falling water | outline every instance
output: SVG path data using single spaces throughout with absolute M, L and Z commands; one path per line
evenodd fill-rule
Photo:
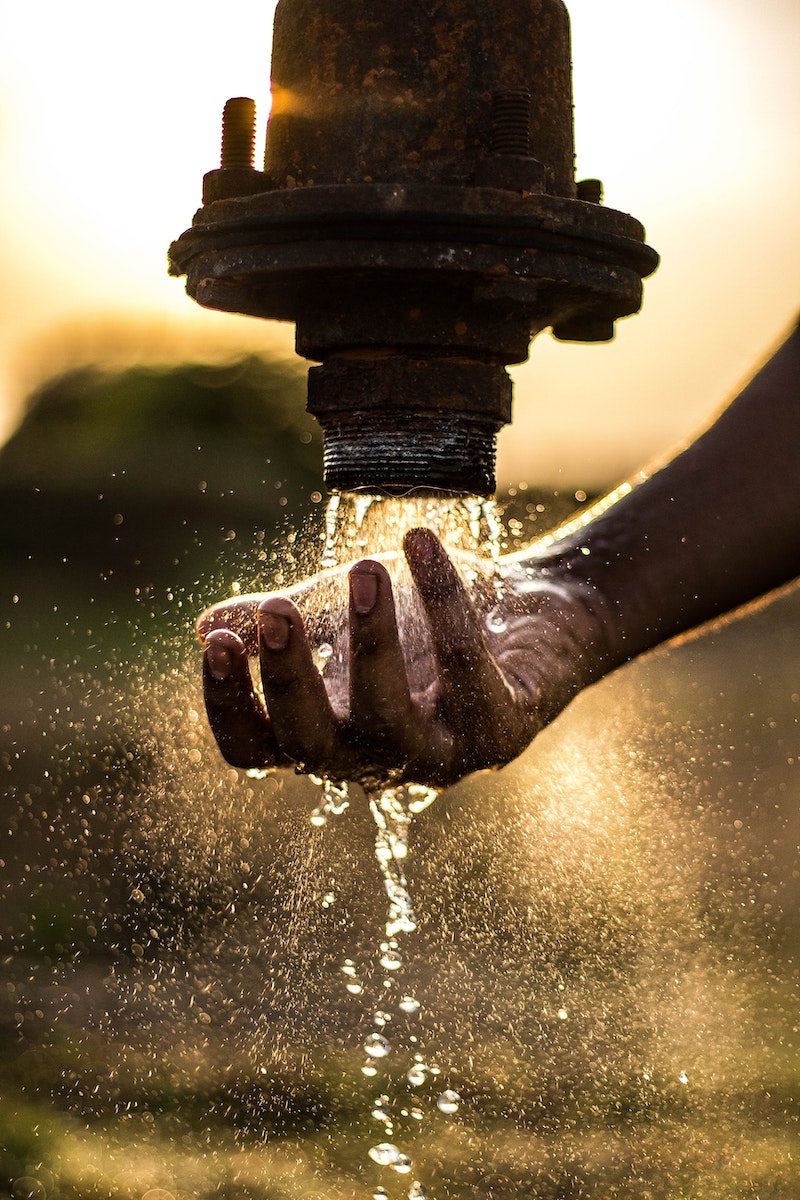
M 88 602 L 67 621 L 63 594 L 35 609 L 15 580 L 8 606 L 0 722 L 4 801 L 0 1082 L 0 1163 L 10 1195 L 92 1195 L 101 1200 L 177 1200 L 242 1195 L 279 1200 L 421 1200 L 559 1198 L 694 1200 L 793 1199 L 797 1194 L 798 1068 L 798 762 L 797 593 L 711 633 L 641 661 L 584 693 L 520 761 L 501 774 L 471 777 L 405 827 L 410 856 L 388 838 L 392 888 L 403 874 L 418 930 L 386 932 L 390 900 L 368 860 L 378 829 L 362 791 L 276 773 L 255 781 L 224 765 L 204 721 L 189 620 L 213 590 L 141 597 L 135 628 Z M 383 543 L 374 534 L 394 506 L 363 500 L 359 520 L 345 497 L 329 530 L 338 563 L 396 547 L 409 524 L 437 527 L 435 505 L 417 501 Z M 275 549 L 273 587 L 309 571 L 285 540 Z M 332 673 L 342 648 L 329 621 L 315 631 L 319 666 Z M 397 555 L 388 562 L 405 623 L 418 621 Z M 461 505 L 453 519 L 463 530 L 444 540 L 470 550 L 469 518 Z M 231 570 L 248 582 L 259 569 L 245 551 Z M 389 828 L 380 791 L 372 797 Z
M 356 557 L 393 551 L 407 529 L 423 524 L 447 540 L 448 548 L 465 553 L 464 571 L 470 581 L 476 580 L 481 557 L 487 563 L 498 602 L 502 597 L 499 561 L 504 529 L 493 501 L 471 497 L 459 501 L 440 498 L 398 499 L 368 495 L 334 495 L 330 497 L 325 516 L 322 567 L 330 570 Z M 375 854 L 387 901 L 387 915 L 377 957 L 381 987 L 379 1002 L 371 1014 L 372 1031 L 365 1036 L 363 1048 L 367 1057 L 360 1071 L 369 1079 L 377 1078 L 382 1063 L 397 1060 L 399 1047 L 383 1033 L 393 1019 L 390 1005 L 403 1015 L 421 1019 L 420 1001 L 398 987 L 404 965 L 400 939 L 417 931 L 417 921 L 405 871 L 413 818 L 434 803 L 439 790 L 410 782 L 401 786 L 382 786 L 368 791 L 366 797 L 375 827 Z M 404 1095 L 393 1104 L 383 1092 L 373 1102 L 372 1115 L 386 1137 L 394 1136 L 398 1117 L 420 1122 L 427 1115 L 421 1106 Z M 311 823 L 319 828 L 349 807 L 348 783 L 313 776 L 322 798 L 311 814 Z M 372 1162 L 403 1177 L 414 1172 L 413 1158 L 393 1141 L 379 1141 L 367 1151 Z M 404 1072 L 405 1091 L 418 1089 L 441 1075 L 441 1069 L 416 1051 Z M 365 991 L 354 962 L 346 958 L 342 968 L 347 992 L 356 998 Z M 435 1108 L 447 1117 L 459 1111 L 461 1096 L 449 1087 L 439 1094 Z M 396 598 L 400 626 L 410 623 L 407 582 Z M 330 641 L 315 645 L 316 664 L 323 670 L 334 653 Z M 425 1200 L 429 1193 L 424 1183 L 414 1178 L 406 1192 L 408 1200 Z M 382 1184 L 372 1192 L 374 1200 L 390 1196 Z M 502 620 L 491 613 L 488 620 L 492 629 Z M 412 1049 L 419 1037 L 409 1034 Z M 391 566 L 397 580 L 398 559 Z

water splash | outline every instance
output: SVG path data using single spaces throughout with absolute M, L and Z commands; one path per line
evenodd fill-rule
M 349 784 L 345 781 L 336 781 L 311 775 L 309 777 L 316 786 L 321 789 L 322 797 L 320 802 L 312 811 L 309 818 L 312 825 L 319 827 L 324 826 L 330 816 L 339 816 L 346 811 L 349 806 Z
M 502 574 L 500 570 L 500 557 L 506 544 L 506 534 L 499 508 L 493 498 L 465 497 L 460 501 L 468 519 L 468 525 L 471 542 L 470 548 L 477 557 L 489 560 L 492 582 L 498 603 L 503 599 L 504 589 Z M 477 577 L 476 565 L 472 565 L 468 576 L 473 579 Z
M 471 578 L 481 560 L 487 563 L 491 572 L 499 577 L 499 563 L 507 538 L 500 511 L 495 500 L 475 497 L 454 498 L 442 495 L 397 497 L 356 493 L 334 493 L 330 495 L 325 512 L 322 555 L 318 566 L 327 570 L 367 555 L 397 555 L 405 533 L 412 528 L 426 527 L 436 534 L 459 559 L 467 577 Z M 312 571 L 318 564 L 311 564 Z
M 356 954 L 361 998 L 340 996 L 352 1014 L 393 1012 L 387 1035 L 396 1048 L 362 1084 L 365 1121 L 374 1131 L 354 1169 L 364 1193 L 401 1200 L 418 1176 L 431 1187 L 402 1115 L 421 1126 L 424 1145 L 438 1121 L 441 1170 L 433 1190 L 447 1196 L 468 1196 L 476 1178 L 502 1195 L 525 1170 L 521 1194 L 572 1189 L 576 1145 L 589 1190 L 676 1199 L 677 1183 L 715 1197 L 796 1190 L 796 1132 L 780 1098 L 799 1089 L 787 1065 L 797 1053 L 796 965 L 750 949 L 741 923 L 773 895 L 740 855 L 708 915 L 717 876 L 698 887 L 722 856 L 726 813 L 764 824 L 770 837 L 797 846 L 784 811 L 795 792 L 796 677 L 789 684 L 786 645 L 796 643 L 797 603 L 782 641 L 773 624 L 759 641 L 758 676 L 766 693 L 758 710 L 747 660 L 754 622 L 722 635 L 730 659 L 730 707 L 694 708 L 697 691 L 714 694 L 722 644 L 706 642 L 656 663 L 636 667 L 581 699 L 554 736 L 497 783 L 468 783 L 462 793 L 480 797 L 479 813 L 462 804 L 449 828 L 432 813 L 424 916 L 443 933 L 430 988 L 410 982 L 417 935 L 398 937 L 406 963 L 385 995 L 369 976 L 373 962 Z M 193 644 L 166 644 L 163 620 L 138 630 L 134 663 L 104 650 L 107 669 L 87 666 L 84 644 L 67 680 L 34 671 L 36 706 L 5 738 L 37 771 L 23 783 L 16 763 L 7 800 L 23 835 L 36 825 L 45 841 L 40 868 L 26 836 L 12 838 L 7 859 L 39 874 L 38 889 L 57 873 L 79 894 L 88 879 L 100 881 L 97 909 L 82 899 L 78 914 L 95 923 L 74 933 L 80 957 L 100 938 L 105 958 L 56 968 L 82 1000 L 67 1013 L 49 960 L 15 952 L 3 1020 L 26 1015 L 26 1093 L 45 1105 L 54 1088 L 79 1118 L 65 1133 L 70 1161 L 62 1191 L 140 1195 L 178 1180 L 195 1196 L 264 1189 L 266 1171 L 291 1173 L 293 1195 L 341 1194 L 341 1171 L 314 1165 L 313 1151 L 273 1138 L 259 1150 L 264 1124 L 260 1104 L 272 1072 L 319 1078 L 340 1069 L 339 1041 L 327 1031 L 326 943 L 345 915 L 323 909 L 329 882 L 345 897 L 352 859 L 329 881 L 332 819 L 324 831 L 305 828 L 309 787 L 285 771 L 254 784 L 220 764 L 199 709 Z M 402 1085 L 411 1036 L 427 1026 L 450 1030 L 459 1091 L 488 1097 L 473 1134 L 469 1104 L 462 1105 L 465 1153 L 448 1165 L 448 1123 L 438 1117 L 434 1076 L 409 1093 Z M 253 1166 L 234 1156 L 225 1180 L 225 1114 L 246 1099 L 250 1084 L 259 1099 L 241 1119 L 236 1139 L 254 1138 Z M 758 727 L 759 760 L 743 756 L 744 784 L 703 768 Z M 416 1161 L 405 1177 L 366 1159 L 367 1145 L 393 1141 Z M 135 1105 L 156 1117 L 147 1136 L 107 1148 L 101 1129 L 143 1129 Z M 572 1108 L 538 1107 L 549 1081 L 575 1083 Z M 105 1014 L 108 954 L 119 955 L 112 986 L 127 1023 Z M 389 1093 L 391 1133 L 368 1115 L 368 1100 Z M 188 1112 L 210 1113 L 192 1164 Z M 783 681 L 792 725 L 768 732 Z M 421 828 L 412 826 L 406 869 L 419 908 L 414 866 Z M 425 1001 L 418 1020 L 404 1025 L 404 987 Z M 625 1113 L 621 1140 L 608 1128 L 607 1113 Z M 159 1105 L 172 1094 L 192 1101 L 172 1108 L 161 1121 Z M 488 1118 L 494 1104 L 512 1116 L 509 1130 Z M 82 1040 L 94 1029 L 104 1072 Z M 49 1053 L 41 1031 L 53 1010 L 55 1034 Z M 559 1014 L 561 977 L 568 979 L 563 1020 Z M 160 642 L 163 663 L 144 654 Z M 472 1065 L 468 1032 L 480 1039 Z M 103 1166 L 114 1154 L 120 1179 Z M 747 1097 L 776 1095 L 775 1107 Z M 354 787 L 352 809 L 366 801 Z
M 414 785 L 413 790 L 406 788 L 387 788 L 369 797 L 369 805 L 376 827 L 375 853 L 389 903 L 389 910 L 385 928 L 387 939 L 393 939 L 400 933 L 412 933 L 418 926 L 403 866 L 408 854 L 408 841 L 411 822 L 415 814 L 422 811 L 436 798 L 437 790 Z M 389 944 L 382 948 L 381 965 L 394 972 L 403 962 L 395 946 Z
M 334 568 L 338 563 L 337 537 L 338 523 L 338 516 L 340 505 L 340 493 L 334 492 L 329 497 L 326 509 L 325 516 L 324 548 L 320 564 L 323 569 Z
M 494 502 L 480 499 L 406 498 L 401 500 L 368 495 L 345 496 L 331 496 L 326 513 L 322 568 L 332 568 L 363 554 L 395 554 L 390 567 L 396 581 L 405 567 L 395 553 L 407 528 L 427 526 L 448 544 L 448 550 L 463 553 L 462 569 L 469 582 L 478 577 L 479 556 L 488 562 L 498 605 L 503 596 L 499 560 L 504 532 Z M 383 1032 L 392 1019 L 384 1000 L 394 992 L 405 962 L 398 938 L 415 933 L 417 921 L 405 871 L 413 818 L 426 810 L 436 798 L 439 790 L 411 782 L 401 786 L 380 786 L 366 793 L 375 828 L 375 855 L 388 903 L 383 939 L 378 949 L 376 966 L 380 969 L 382 1004 L 373 1008 L 370 1031 L 362 1044 L 367 1057 L 360 1070 L 368 1078 L 375 1078 L 384 1060 L 400 1057 Z M 330 815 L 339 815 L 349 806 L 348 786 L 312 776 L 324 798 L 311 815 L 312 824 L 324 825 Z M 369 1148 L 368 1155 L 376 1163 L 403 1175 L 413 1172 L 413 1159 L 391 1141 Z M 411 1067 L 401 1067 L 400 1079 L 406 1088 L 419 1089 L 440 1074 L 439 1068 L 425 1062 L 420 1054 L 415 1054 Z M 412 588 L 395 588 L 395 601 L 401 627 L 420 619 L 414 609 Z M 396 1127 L 388 1094 L 382 1092 L 373 1102 L 370 1115 L 390 1134 Z M 347 959 L 343 967 L 348 993 L 360 997 L 364 990 L 353 960 Z M 422 1008 L 417 998 L 404 991 L 395 1003 L 398 1012 L 409 1018 L 419 1016 Z M 434 1102 L 440 1114 L 451 1115 L 458 1111 L 461 1096 L 448 1089 Z M 421 1104 L 406 1102 L 399 1115 L 419 1125 L 426 1114 Z M 323 671 L 335 652 L 330 642 L 324 641 L 316 649 L 317 667 Z M 414 1179 L 407 1193 L 410 1200 L 424 1200 L 429 1194 L 423 1182 Z M 381 1186 L 372 1192 L 375 1198 L 389 1194 Z

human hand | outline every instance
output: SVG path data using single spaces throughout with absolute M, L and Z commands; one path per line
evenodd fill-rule
M 500 766 L 514 759 L 577 692 L 612 666 L 605 620 L 593 589 L 556 562 L 507 560 L 501 566 L 501 588 L 485 571 L 466 584 L 434 535 L 421 528 L 408 532 L 403 546 L 414 587 L 393 588 L 389 563 L 367 558 L 350 568 L 348 609 L 318 603 L 335 572 L 320 576 L 290 594 L 244 597 L 215 606 L 201 616 L 197 628 L 204 645 L 204 692 L 210 724 L 224 757 L 235 766 L 253 768 L 293 766 L 299 770 L 374 786 L 387 781 L 446 785 L 477 769 Z M 248 654 L 258 653 L 264 700 L 256 693 L 250 673 Z M 312 641 L 326 641 L 333 649 L 321 672 L 316 665 Z

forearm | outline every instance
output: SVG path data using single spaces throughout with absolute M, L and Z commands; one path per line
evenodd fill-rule
M 661 468 L 620 489 L 605 505 L 601 502 L 585 522 L 574 523 L 557 534 L 549 547 L 535 550 L 535 558 L 545 569 L 560 570 L 586 581 L 609 621 L 609 668 L 677 634 L 736 607 L 800 575 L 800 330 L 795 329 L 780 349 L 706 432 Z

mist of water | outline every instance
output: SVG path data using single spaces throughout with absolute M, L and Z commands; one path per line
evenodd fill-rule
M 796 946 L 798 870 L 796 603 L 635 664 L 585 694 L 510 769 L 470 778 L 395 830 L 377 795 L 384 831 L 358 788 L 343 798 L 330 781 L 325 824 L 310 819 L 326 800 L 322 787 L 286 772 L 252 780 L 222 764 L 203 717 L 190 619 L 208 597 L 143 598 L 137 619 L 103 630 L 64 619 L 52 635 L 11 622 L 19 659 L 1 691 L 7 830 L 4 861 L 2 1032 L 4 1159 L 15 1194 L 161 1200 L 241 1195 L 288 1200 L 416 1197 L 568 1200 L 795 1200 L 799 1044 Z M 392 900 L 374 855 L 381 831 L 388 865 L 401 870 L 417 929 L 387 931 Z M 341 561 L 373 551 L 371 505 L 359 525 L 351 519 Z M 433 524 L 427 511 L 415 511 L 407 524 Z M 307 567 L 282 563 L 288 581 Z

